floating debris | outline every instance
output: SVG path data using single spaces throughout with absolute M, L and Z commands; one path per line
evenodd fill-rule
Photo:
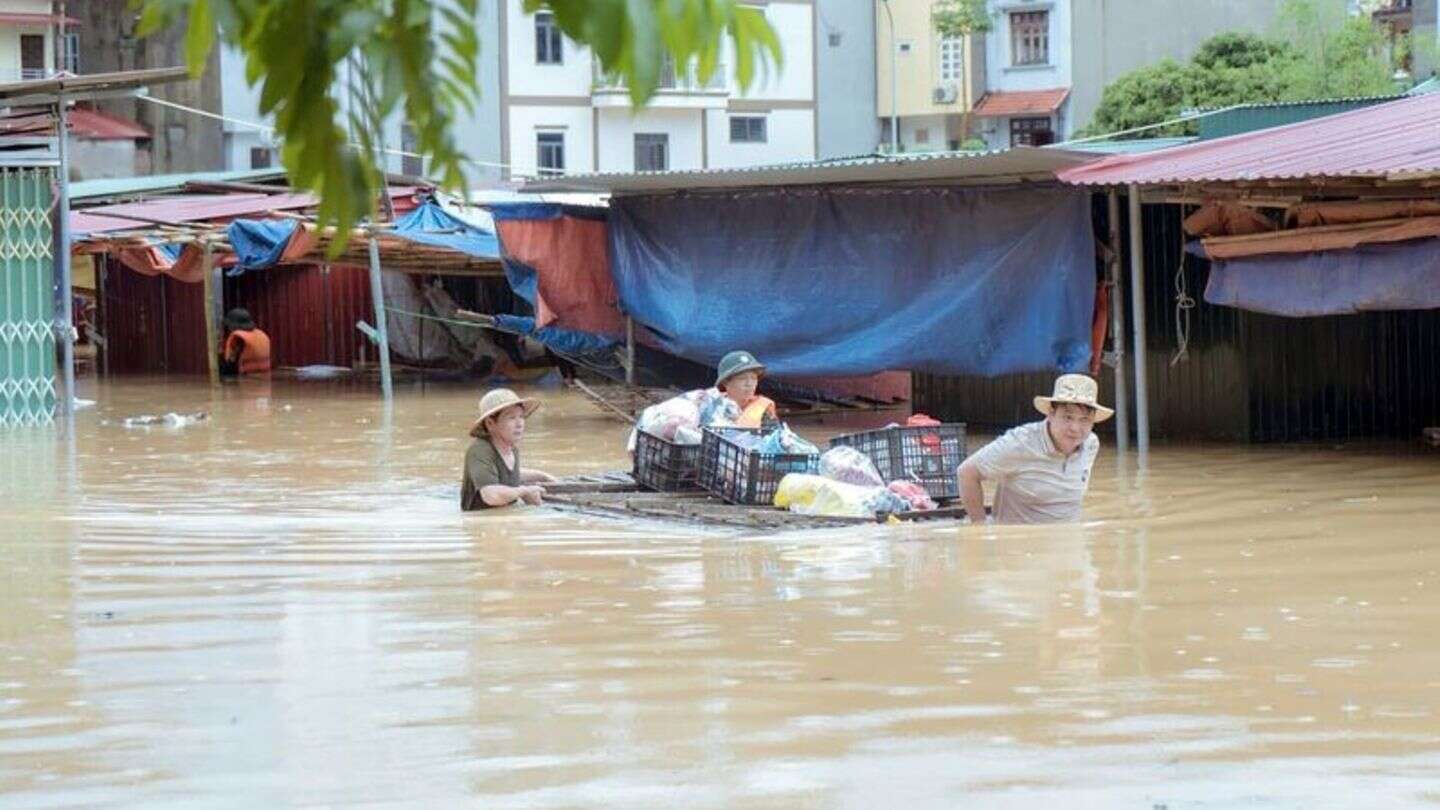
M 181 429 L 210 419 L 210 413 L 203 411 L 183 414 L 172 412 L 161 415 L 145 415 L 125 418 L 122 423 L 125 428 L 136 429 L 147 429 L 157 427 Z

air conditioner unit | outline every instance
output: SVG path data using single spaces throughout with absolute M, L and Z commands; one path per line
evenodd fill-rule
M 940 104 L 952 104 L 956 102 L 958 97 L 958 90 L 955 84 L 951 83 L 947 83 L 933 88 L 932 97 L 933 103 Z

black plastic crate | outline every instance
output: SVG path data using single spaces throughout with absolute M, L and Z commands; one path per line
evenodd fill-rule
M 699 480 L 702 488 L 729 503 L 736 504 L 773 506 L 780 480 L 790 473 L 817 473 L 819 456 L 815 454 L 783 454 L 763 453 L 748 449 L 733 439 L 740 433 L 759 434 L 759 429 L 721 428 L 705 428 L 702 441 Z
M 671 442 L 642 430 L 637 430 L 633 475 L 637 483 L 649 489 L 665 492 L 695 491 L 700 489 L 697 478 L 701 449 L 700 445 L 684 445 Z
M 899 426 L 839 436 L 831 440 L 831 447 L 848 446 L 863 452 L 870 458 L 885 481 L 906 480 L 919 482 L 934 500 L 947 500 L 959 497 L 958 468 L 966 456 L 966 425 L 962 423 L 948 423 L 937 426 Z

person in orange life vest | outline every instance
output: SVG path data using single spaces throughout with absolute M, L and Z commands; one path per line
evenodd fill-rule
M 741 415 L 736 425 L 757 428 L 778 420 L 775 403 L 768 398 L 756 394 L 757 387 L 766 367 L 751 354 L 744 351 L 733 351 L 723 357 L 718 367 L 716 388 L 740 406 Z
M 270 346 L 270 337 L 256 326 L 249 312 L 243 308 L 234 308 L 224 316 L 224 326 L 227 334 L 220 357 L 220 372 L 222 376 L 257 375 L 267 374 L 271 371 Z

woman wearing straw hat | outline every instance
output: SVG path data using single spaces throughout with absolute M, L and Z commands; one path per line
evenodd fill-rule
M 519 397 L 509 389 L 495 389 L 485 394 L 479 402 L 479 415 L 469 432 L 476 440 L 466 452 L 461 493 L 462 509 L 468 511 L 507 506 L 521 501 L 537 506 L 543 501 L 544 489 L 537 484 L 555 481 L 552 475 L 536 470 L 521 470 L 518 447 L 524 434 L 526 419 L 539 408 L 539 401 Z
M 1094 424 L 1110 419 L 1114 411 L 1098 403 L 1098 387 L 1094 379 L 1082 374 L 1064 374 L 1057 379 L 1051 396 L 1036 396 L 1033 404 L 1047 418 L 1012 429 L 963 461 L 958 472 L 964 506 L 972 522 L 982 522 L 985 518 L 983 481 L 994 481 L 997 486 L 993 505 L 994 521 L 1001 523 L 1052 523 L 1078 520 L 1093 465 L 1101 444 L 1092 431 Z

